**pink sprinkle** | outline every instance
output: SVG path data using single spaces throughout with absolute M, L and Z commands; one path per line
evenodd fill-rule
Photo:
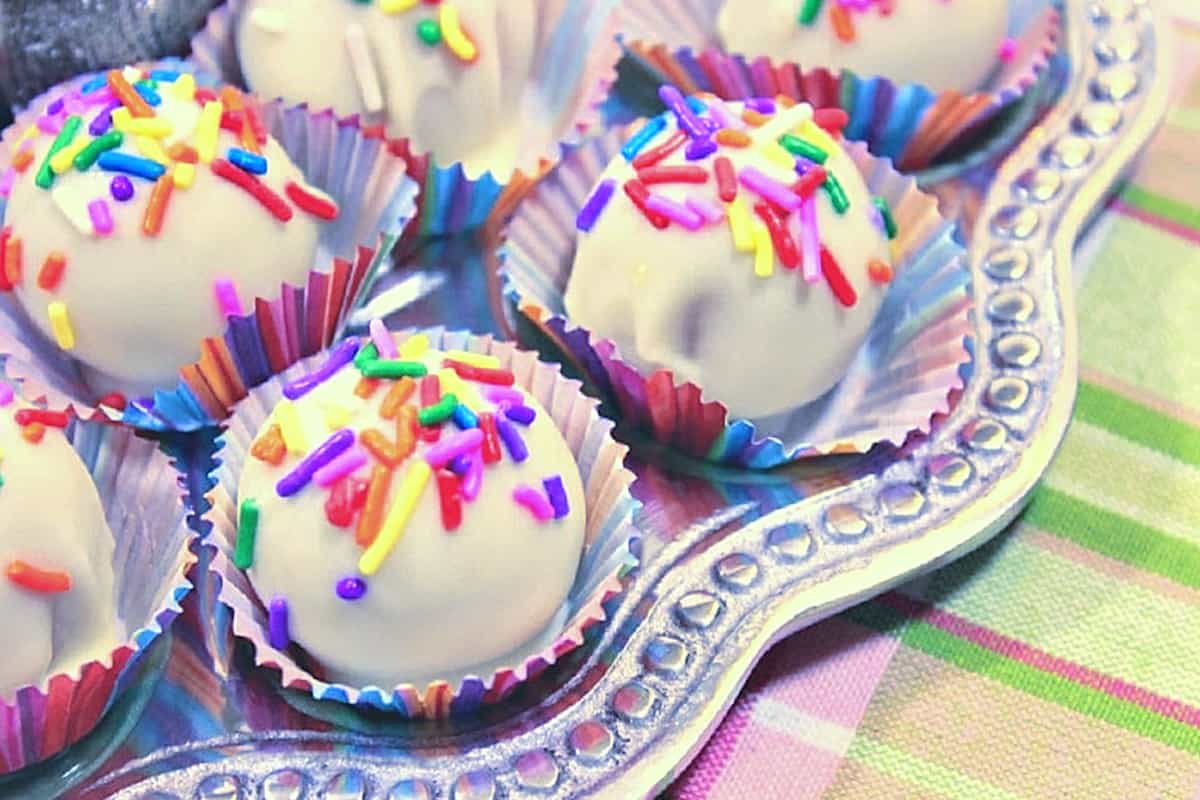
M 705 198 L 698 196 L 689 196 L 686 201 L 688 208 L 700 215 L 707 224 L 714 224 L 721 221 L 725 218 L 725 212 L 722 207 Z
M 463 477 L 461 484 L 463 499 L 469 502 L 477 498 L 481 490 L 483 473 L 483 462 L 480 453 L 476 452 L 470 456 L 470 464 L 466 473 Z
M 0 383 L 0 407 L 9 405 L 14 400 L 14 391 L 11 385 L 4 383 Z
M 0 175 L 0 196 L 9 196 L 15 180 L 15 172 L 13 168 L 9 167 Z
M 545 522 L 553 518 L 554 510 L 549 501 L 538 491 L 522 483 L 513 490 L 513 498 L 518 504 L 525 508 L 540 522 Z
M 369 331 L 372 341 L 375 345 L 380 358 L 386 360 L 393 360 L 398 358 L 398 349 L 392 336 L 381 319 L 373 319 L 369 326 Z
M 74 115 L 81 114 L 87 107 L 77 92 L 73 92 L 64 98 L 64 110 L 69 115 Z
M 483 389 L 486 399 L 492 403 L 499 405 L 503 404 L 518 405 L 524 404 L 524 397 L 521 392 L 509 387 L 495 386 L 488 386 Z
M 368 454 L 362 447 L 354 446 L 314 473 L 313 479 L 317 486 L 326 487 L 332 485 L 342 478 L 356 470 L 367 462 Z
M 719 101 L 715 101 L 709 104 L 708 108 L 710 115 L 721 127 L 736 130 L 744 130 L 746 126 L 740 119 L 730 113 L 724 102 Z
M 478 428 L 472 428 L 463 431 L 430 448 L 424 455 L 426 462 L 435 470 L 444 466 L 457 457 L 475 451 L 481 447 L 484 436 L 483 431 Z
M 801 226 L 800 237 L 803 264 L 802 272 L 805 282 L 809 284 L 817 284 L 820 280 L 820 246 L 816 204 L 813 195 L 803 202 L 800 212 L 800 220 Z
M 1010 37 L 1004 40 L 999 47 L 998 56 L 1000 60 L 1006 63 L 1010 62 L 1015 58 L 1017 51 L 1017 43 L 1014 38 Z
M 696 212 L 661 195 L 651 194 L 645 202 L 646 209 L 656 212 L 679 224 L 688 230 L 697 231 L 703 224 L 703 218 Z
M 48 134 L 57 134 L 61 129 L 65 119 L 61 114 L 54 116 L 42 116 L 37 119 L 37 125 L 40 130 Z
M 83 102 L 88 106 L 106 105 L 116 99 L 109 88 L 105 88 L 83 95 Z
M 102 199 L 97 199 L 88 204 L 87 209 L 95 231 L 98 235 L 106 236 L 112 233 L 114 228 L 113 222 L 107 202 Z
M 218 278 L 213 283 L 214 294 L 219 308 L 223 317 L 228 318 L 242 315 L 242 305 L 235 286 L 230 279 Z
M 739 181 L 746 187 L 771 202 L 786 210 L 791 211 L 799 208 L 802 201 L 800 197 L 791 191 L 789 187 L 780 182 L 773 179 L 753 167 L 744 167 L 739 174 Z

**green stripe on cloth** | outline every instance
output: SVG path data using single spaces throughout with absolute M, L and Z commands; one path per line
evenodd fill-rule
M 1114 559 L 1166 577 L 1186 586 L 1200 589 L 1200 549 L 1182 540 L 1172 537 L 1144 524 L 1096 507 L 1043 485 L 1036 493 L 1025 513 L 1025 520 L 1039 528 Z
M 1121 192 L 1121 199 L 1130 205 L 1166 220 L 1195 229 L 1200 230 L 1200 210 L 1186 204 L 1130 184 Z
M 893 747 L 859 733 L 852 742 L 846 757 L 864 764 L 885 774 L 921 788 L 954 798 L 970 798 L 974 800 L 1019 800 L 1019 796 L 987 783 Z
M 1106 429 L 1120 436 L 1170 456 L 1184 463 L 1200 467 L 1200 430 L 1180 421 L 1154 411 L 1109 390 L 1091 383 L 1080 382 L 1076 410 L 1077 418 Z
M 849 618 L 862 625 L 899 638 L 904 645 L 1003 684 L 1121 728 L 1193 754 L 1200 755 L 1200 729 L 1154 713 L 1137 705 L 1005 657 L 918 620 L 911 620 L 899 611 L 885 607 L 878 601 L 872 601 L 846 612 Z

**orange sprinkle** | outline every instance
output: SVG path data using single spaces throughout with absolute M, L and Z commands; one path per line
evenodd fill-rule
M 174 178 L 168 173 L 158 178 L 152 191 L 145 210 L 143 221 L 143 233 L 149 237 L 155 237 L 161 232 L 164 216 L 174 185 Z
M 264 434 L 252 444 L 251 453 L 255 458 L 273 465 L 279 465 L 283 461 L 287 448 L 282 436 L 281 427 L 277 424 L 272 424 Z
M 166 152 L 169 158 L 175 161 L 193 164 L 199 163 L 198 151 L 193 147 L 182 142 L 176 142 L 169 147 Z
M 402 405 L 398 412 L 397 421 L 397 438 L 396 447 L 402 458 L 407 458 L 414 450 L 416 445 L 418 429 L 418 413 L 416 408 L 410 405 Z
M 894 279 L 894 270 L 890 265 L 878 259 L 871 259 L 868 264 L 868 273 L 871 280 L 876 283 L 883 284 L 888 284 Z
M 382 402 L 380 409 L 380 416 L 386 420 L 394 419 L 403 405 L 410 399 L 417 387 L 416 381 L 409 377 L 402 377 L 392 385 Z
M 22 426 L 21 431 L 23 438 L 27 441 L 33 444 L 37 444 L 41 442 L 46 432 L 46 426 L 39 422 L 35 422 L 28 425 Z
M 4 274 L 6 286 L 15 287 L 21 283 L 23 270 L 23 249 L 22 240 L 15 236 L 10 236 L 6 241 L 4 253 Z
M 381 383 L 381 379 L 368 378 L 364 377 L 359 380 L 354 391 L 355 395 L 363 399 L 367 399 L 371 397 L 379 387 Z
M 744 132 L 731 129 L 721 129 L 715 135 L 716 142 L 721 145 L 742 148 L 749 146 L 752 141 L 751 137 Z
M 830 3 L 830 19 L 837 37 L 843 42 L 849 43 L 855 40 L 855 32 L 853 23 L 847 10 L 839 3 Z
M 748 124 L 755 127 L 759 127 L 766 123 L 769 118 L 765 115 L 748 108 L 743 110 L 742 115 L 742 119 Z
M 796 105 L 796 101 L 792 98 L 783 94 L 779 94 L 776 98 L 776 103 L 783 108 L 791 108 Z
M 51 291 L 57 288 L 66 266 L 66 257 L 62 252 L 57 250 L 51 252 L 46 258 L 39 272 L 37 279 L 37 284 L 42 290 Z
M 109 70 L 107 77 L 108 85 L 117 99 L 128 109 L 133 117 L 150 118 L 155 116 L 152 109 L 130 83 L 125 79 L 120 70 Z
M 365 449 L 378 460 L 390 468 L 398 466 L 406 456 L 401 456 L 398 450 L 379 429 L 367 429 L 360 433 L 359 440 Z
M 34 159 L 34 155 L 31 147 L 23 147 L 12 158 L 11 164 L 15 171 L 19 173 L 24 173 Z
M 7 565 L 6 575 L 9 581 L 23 588 L 40 593 L 55 594 L 68 592 L 71 588 L 71 580 L 70 575 L 64 572 L 43 570 L 19 560 L 14 560 Z
M 392 469 L 383 465 L 376 465 L 372 471 L 366 499 L 356 527 L 356 544 L 365 548 L 374 543 L 383 519 L 384 508 L 393 473 Z

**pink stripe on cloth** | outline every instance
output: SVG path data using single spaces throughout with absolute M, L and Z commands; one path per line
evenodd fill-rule
M 1109 204 L 1110 209 L 1122 215 L 1195 244 L 1200 244 L 1200 232 L 1185 225 L 1168 220 L 1126 203 L 1119 199 L 1115 199 Z
M 1117 699 L 1132 703 L 1159 714 L 1195 727 L 1200 727 L 1200 709 L 1158 694 L 1122 680 L 1057 657 L 1024 643 L 971 622 L 953 613 L 944 611 L 898 592 L 890 592 L 877 599 L 880 603 L 911 618 L 921 621 L 1005 657 L 1104 693 Z

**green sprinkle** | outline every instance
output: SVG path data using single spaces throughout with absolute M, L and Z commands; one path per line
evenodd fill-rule
M 442 397 L 438 403 L 422 409 L 418 412 L 418 420 L 421 426 L 432 426 L 446 421 L 452 416 L 458 404 L 455 394 L 449 393 Z
M 0 476 L 0 487 L 1 489 L 4 485 L 4 480 L 3 476 Z
M 431 47 L 436 46 L 442 41 L 442 35 L 439 24 L 435 20 L 429 19 L 425 19 L 418 23 L 416 29 L 418 37 L 422 42 Z
M 888 239 L 890 240 L 896 237 L 898 229 L 888 203 L 886 199 L 882 197 L 874 197 L 873 202 L 880 214 Z
M 400 360 L 381 360 L 375 359 L 361 366 L 360 371 L 364 377 L 371 378 L 397 379 L 403 377 L 422 377 L 428 374 L 428 370 L 423 363 L 419 362 Z
M 378 352 L 374 343 L 368 343 L 365 347 L 361 347 L 355 357 L 353 363 L 356 368 L 362 371 L 366 365 L 374 361 L 378 360 Z
M 154 91 L 158 90 L 158 82 L 152 79 L 144 79 L 133 84 Z
M 81 117 L 77 115 L 71 115 L 64 123 L 62 128 L 47 153 L 38 171 L 35 179 L 36 185 L 43 189 L 49 189 L 53 185 L 55 177 L 51 169 L 50 164 L 52 157 L 64 148 L 71 144 L 79 130 L 82 123 Z
M 76 155 L 73 163 L 77 170 L 85 171 L 91 168 L 102 153 L 119 147 L 123 141 L 123 134 L 119 131 L 112 130 L 95 139 Z
M 823 188 L 826 192 L 835 210 L 839 215 L 844 214 L 849 207 L 849 202 L 843 188 L 832 172 L 828 172 Z
M 239 510 L 239 520 L 237 540 L 234 561 L 235 565 L 242 570 L 249 569 L 253 564 L 257 529 L 259 517 L 259 507 L 256 500 L 251 498 L 242 501 Z
M 805 0 L 805 1 L 799 16 L 799 21 L 801 25 L 810 26 L 815 22 L 821 8 L 822 0 Z
M 779 144 L 793 155 L 806 158 L 818 164 L 824 164 L 828 158 L 828 153 L 811 142 L 791 134 L 785 134 L 779 138 Z

